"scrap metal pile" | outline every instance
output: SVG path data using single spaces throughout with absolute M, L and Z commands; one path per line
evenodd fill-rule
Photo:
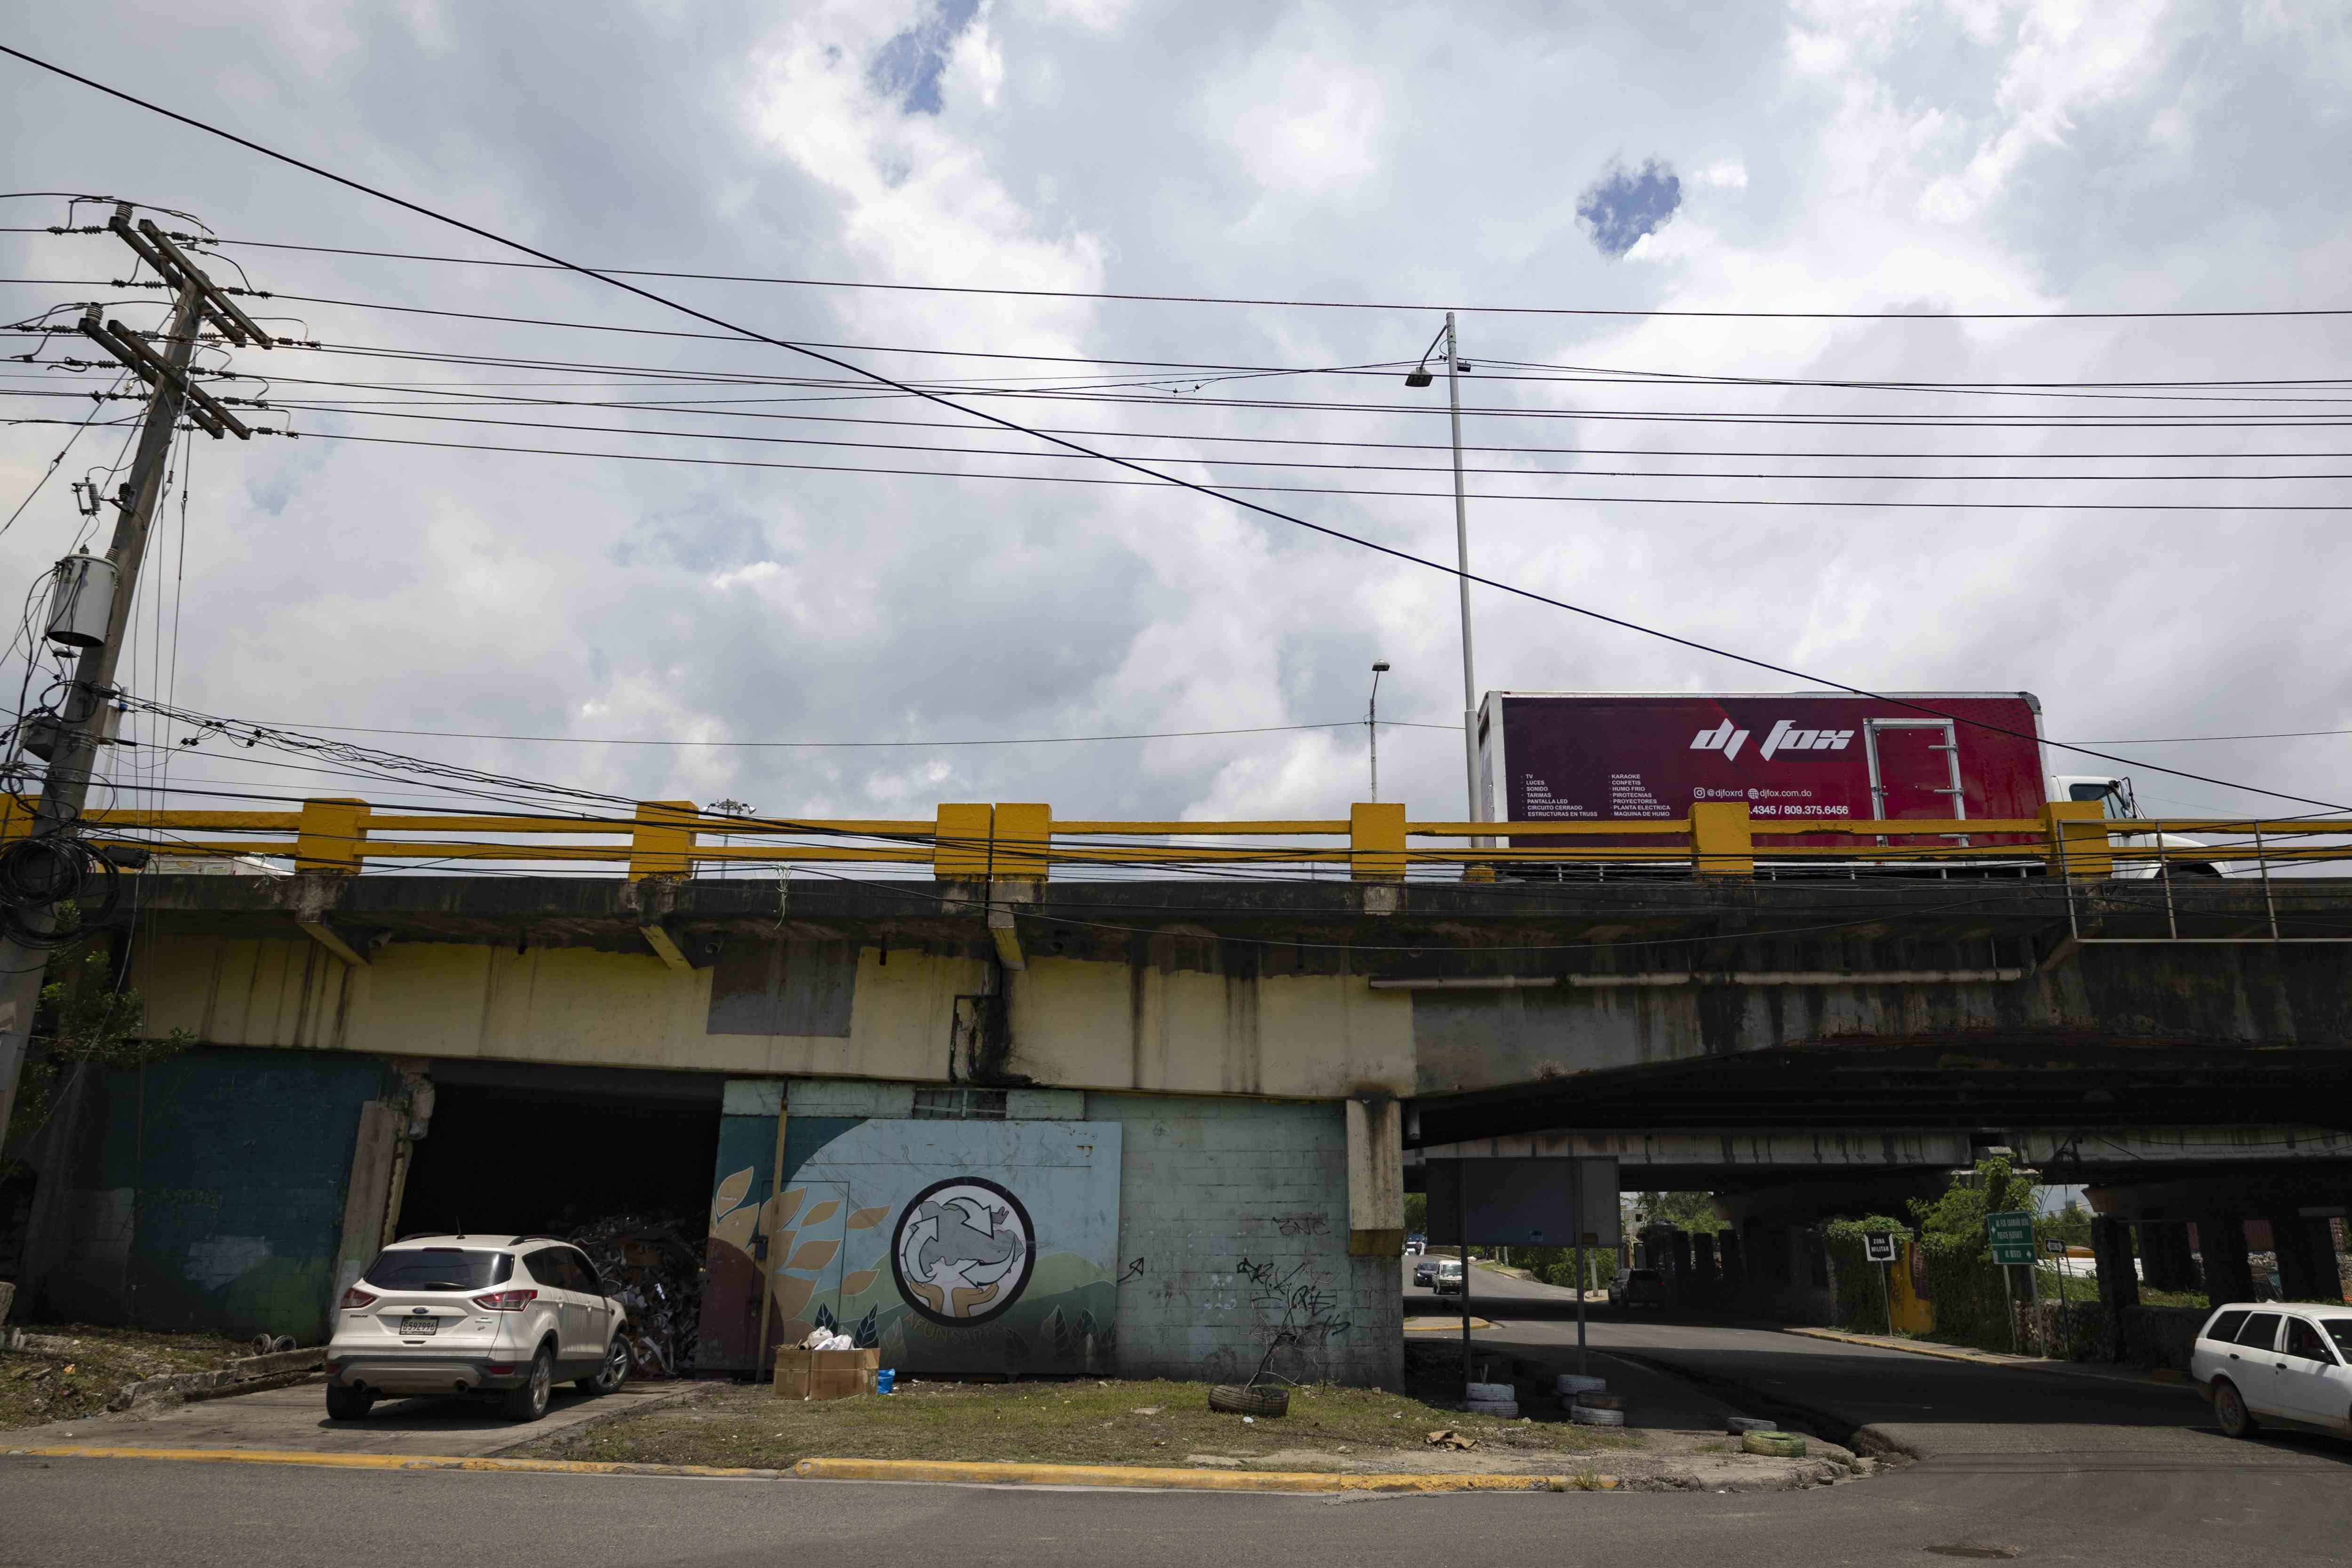
M 571 1238 L 593 1262 L 612 1295 L 621 1301 L 628 1315 L 624 1333 L 632 1352 L 634 1377 L 666 1378 L 682 1376 L 692 1369 L 698 1338 L 703 1272 L 703 1245 L 691 1237 L 697 1227 L 692 1219 L 619 1213 L 577 1226 Z

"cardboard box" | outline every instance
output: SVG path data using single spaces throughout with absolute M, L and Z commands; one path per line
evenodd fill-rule
M 787 1349 L 777 1352 L 774 1390 L 778 1397 L 807 1399 L 832 1399 L 875 1393 L 879 1350 L 873 1349 L 830 1352 Z

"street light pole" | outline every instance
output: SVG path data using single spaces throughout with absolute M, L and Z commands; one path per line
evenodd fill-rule
M 1459 387 L 1460 355 L 1454 312 L 1448 311 L 1445 329 L 1454 502 L 1465 697 L 1464 727 L 1468 821 L 1482 821 L 1475 730 L 1477 700 L 1472 627 Z M 1484 847 L 1483 841 L 1473 840 L 1477 847 Z
M 1370 765 L 1370 802 L 1379 802 L 1377 757 L 1377 691 L 1380 676 L 1391 668 L 1387 661 L 1377 661 L 1372 666 L 1373 679 L 1368 708 L 1368 733 Z

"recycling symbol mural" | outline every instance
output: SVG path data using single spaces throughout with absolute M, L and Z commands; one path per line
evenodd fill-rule
M 1026 1289 L 1035 1255 L 1035 1237 L 1029 1214 L 1013 1192 L 993 1182 L 968 1175 L 938 1182 L 918 1193 L 901 1212 L 892 1237 L 890 1257 L 900 1297 L 924 1318 L 950 1328 L 985 1324 L 1012 1307 Z

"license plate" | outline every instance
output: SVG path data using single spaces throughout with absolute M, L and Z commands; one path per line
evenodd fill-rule
M 399 1331 L 404 1337 L 434 1335 L 437 1331 L 437 1319 L 404 1319 L 399 1324 Z

